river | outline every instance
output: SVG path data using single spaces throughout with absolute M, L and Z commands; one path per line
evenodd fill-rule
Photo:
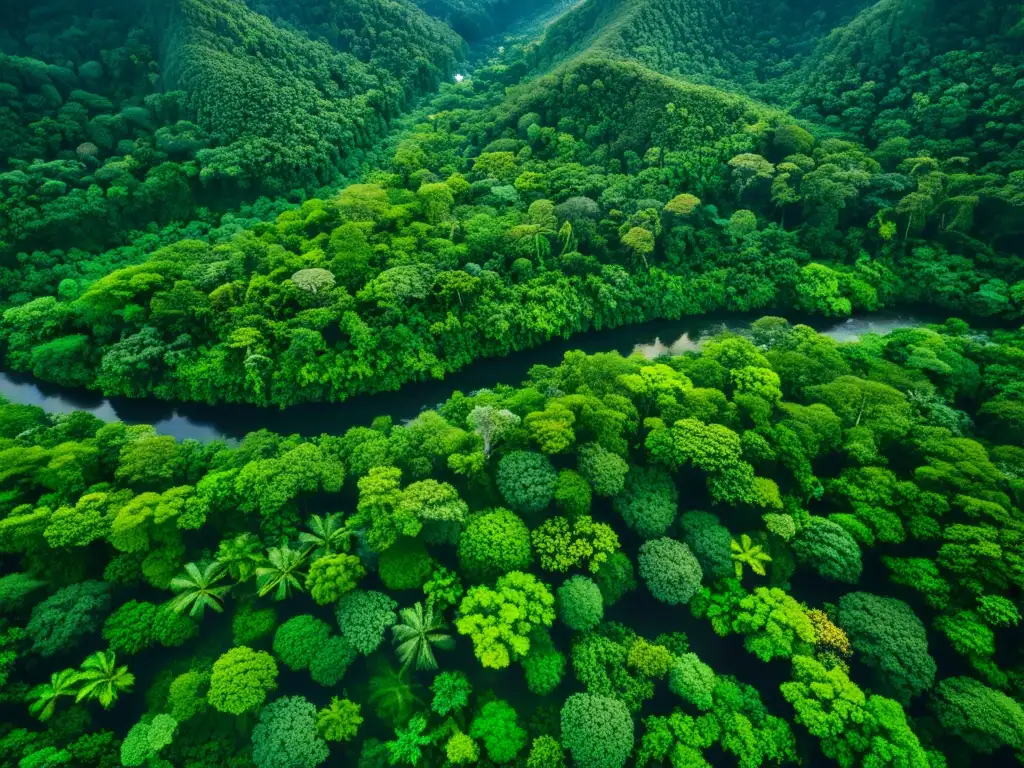
M 720 329 L 744 327 L 759 315 L 730 315 L 661 321 L 575 335 L 500 358 L 481 360 L 441 380 L 430 380 L 408 384 L 399 391 L 357 396 L 338 404 L 309 404 L 280 409 L 228 404 L 215 406 L 150 399 L 110 398 L 88 391 L 45 383 L 23 374 L 0 372 L 0 394 L 10 402 L 40 406 L 52 414 L 87 411 L 106 421 L 122 421 L 128 424 L 151 424 L 161 434 L 204 441 L 237 439 L 254 430 L 265 428 L 278 433 L 314 436 L 324 433 L 340 434 L 352 426 L 367 426 L 376 415 L 389 415 L 397 422 L 408 420 L 446 400 L 455 390 L 469 392 L 499 384 L 519 385 L 535 364 L 557 365 L 568 350 L 580 349 L 587 353 L 617 351 L 625 355 L 638 351 L 651 359 L 663 354 L 677 355 L 698 348 L 701 337 Z M 798 318 L 839 342 L 853 341 L 868 332 L 884 334 L 896 329 L 942 321 L 937 317 L 894 312 L 865 315 L 839 321 L 823 319 Z

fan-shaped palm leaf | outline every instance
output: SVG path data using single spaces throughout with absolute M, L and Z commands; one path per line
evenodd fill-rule
M 262 597 L 274 592 L 274 600 L 281 600 L 288 597 L 293 588 L 302 592 L 305 575 L 302 569 L 307 555 L 299 550 L 294 550 L 285 545 L 281 547 L 269 548 L 267 558 L 267 563 L 256 570 L 258 595 Z
M 434 654 L 434 647 L 443 650 L 450 650 L 455 646 L 452 636 L 443 632 L 446 626 L 440 615 L 435 613 L 434 606 L 429 604 L 425 610 L 421 603 L 416 603 L 413 607 L 400 610 L 399 614 L 400 620 L 392 629 L 396 652 L 404 670 L 411 665 L 420 670 L 429 670 L 436 669 L 438 665 Z
M 59 698 L 63 696 L 75 696 L 75 688 L 79 674 L 73 669 L 66 669 L 61 671 L 52 673 L 49 683 L 42 683 L 36 686 L 29 691 L 26 698 L 30 701 L 29 711 L 41 721 L 46 721 L 53 715 Z
M 349 550 L 349 541 L 351 533 L 342 522 L 342 515 L 338 513 L 322 517 L 315 514 L 311 516 L 307 524 L 311 532 L 300 533 L 299 540 L 302 545 L 308 548 L 306 552 L 312 552 L 315 558 Z
M 421 687 L 410 680 L 404 669 L 396 671 L 390 664 L 378 656 L 369 684 L 368 700 L 374 707 L 378 717 L 392 723 L 406 722 L 413 711 L 423 706 L 423 701 L 420 695 Z
M 135 677 L 128 670 L 127 666 L 116 666 L 116 655 L 110 651 L 101 651 L 93 654 L 85 659 L 81 666 L 81 670 L 76 677 L 76 681 L 81 685 L 76 697 L 76 702 L 96 698 L 104 709 L 109 709 L 117 700 L 120 692 L 130 690 L 134 683 Z
M 731 540 L 732 557 L 737 578 L 742 578 L 744 565 L 749 566 L 754 573 L 760 576 L 766 576 L 765 564 L 773 559 L 764 551 L 761 545 L 753 543 L 749 535 L 742 534 L 740 541 Z
M 195 563 L 190 563 L 185 566 L 185 573 L 171 580 L 170 586 L 178 595 L 170 601 L 170 606 L 173 611 L 180 613 L 187 609 L 192 617 L 202 617 L 207 606 L 217 612 L 223 612 L 222 604 L 224 596 L 230 589 L 230 585 L 215 586 L 224 575 L 223 567 L 220 563 L 214 562 L 201 567 Z

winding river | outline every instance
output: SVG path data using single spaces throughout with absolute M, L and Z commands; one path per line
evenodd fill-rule
M 408 384 L 399 391 L 357 396 L 339 404 L 309 404 L 280 409 L 231 404 L 215 406 L 148 399 L 110 398 L 85 390 L 52 385 L 22 374 L 0 372 L 0 394 L 10 402 L 40 406 L 52 414 L 85 410 L 106 421 L 122 421 L 128 424 L 152 424 L 160 434 L 203 441 L 237 439 L 254 430 L 264 428 L 278 433 L 312 436 L 324 433 L 341 434 L 351 426 L 367 426 L 376 415 L 388 414 L 398 423 L 413 418 L 422 411 L 445 401 L 455 390 L 469 392 L 499 384 L 517 385 L 524 380 L 533 364 L 557 365 L 567 351 L 579 349 L 590 354 L 600 352 L 641 353 L 650 358 L 665 354 L 675 355 L 698 348 L 701 338 L 723 328 L 742 328 L 759 315 L 724 314 L 716 316 L 657 322 L 580 334 L 499 358 L 481 360 L 443 379 Z M 839 321 L 823 319 L 792 318 L 810 325 L 840 342 L 852 341 L 867 333 L 884 334 L 896 329 L 916 326 L 926 322 L 942 322 L 938 317 L 896 312 L 865 315 Z

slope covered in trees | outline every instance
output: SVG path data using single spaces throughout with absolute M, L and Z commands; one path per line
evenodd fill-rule
M 498 32 L 515 19 L 530 15 L 531 11 L 542 9 L 551 3 L 546 0 L 412 0 L 421 8 L 428 13 L 448 23 L 456 32 L 469 41 L 473 41 Z
M 777 0 L 767 3 L 750 0 L 668 0 L 662 3 L 651 0 L 585 0 L 548 27 L 539 43 L 538 60 L 547 65 L 582 53 L 614 56 L 633 60 L 662 73 L 700 82 L 759 92 L 759 86 L 771 80 L 777 95 L 777 80 L 787 75 L 812 51 L 817 40 L 866 3 L 857 1 L 827 2 L 820 0 Z
M 1024 747 L 1019 632 L 1022 556 L 1024 335 L 976 333 L 959 320 L 844 344 L 769 316 L 744 333 L 714 337 L 699 352 L 661 360 L 570 352 L 558 367 L 536 366 L 524 384 L 460 394 L 402 426 L 381 415 L 370 426 L 309 440 L 255 431 L 234 447 L 174 439 L 79 413 L 52 418 L 36 407 L 0 404 L 0 546 L 6 571 L 0 582 L 0 689 L 7 718 L 0 731 L 2 765 L 175 766 L 459 765 L 590 766 L 662 765 L 907 765 L 1005 763 Z
M 355 170 L 394 117 L 452 73 L 465 45 L 453 31 L 403 0 L 259 5 L 260 10 L 290 19 L 302 8 L 298 23 L 279 24 L 236 0 L 173 0 L 131 5 L 103 0 L 84 2 L 50 1 L 18 5 L 0 43 L 0 173 L 0 256 L 5 266 L 25 263 L 45 266 L 90 259 L 87 253 L 127 242 L 129 232 L 211 217 L 209 209 L 222 211 L 258 195 L 311 190 Z
M 550 74 L 507 89 L 530 53 L 519 47 L 476 72 L 471 82 L 444 87 L 422 122 L 399 143 L 385 168 L 328 199 L 312 199 L 276 219 L 213 244 L 185 239 L 155 251 L 148 260 L 88 284 L 73 278 L 52 287 L 59 292 L 6 311 L 0 330 L 10 365 L 41 377 L 133 396 L 285 404 L 343 399 L 354 393 L 393 389 L 410 380 L 444 375 L 482 356 L 498 356 L 578 331 L 726 309 L 745 311 L 786 307 L 831 316 L 920 302 L 984 317 L 1019 318 L 1022 310 L 1021 261 L 990 245 L 1014 200 L 1014 179 L 968 172 L 956 163 L 918 155 L 907 145 L 870 149 L 854 141 L 816 137 L 782 113 L 735 94 L 662 76 L 634 62 L 591 55 L 574 59 Z

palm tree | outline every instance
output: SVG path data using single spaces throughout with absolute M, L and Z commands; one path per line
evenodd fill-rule
M 263 563 L 264 559 L 261 542 L 254 534 L 246 532 L 229 539 L 220 542 L 215 560 L 225 568 L 230 578 L 239 583 L 243 583 L 253 577 L 257 568 Z
M 37 716 L 39 720 L 44 722 L 50 718 L 54 713 L 58 699 L 63 696 L 74 696 L 78 677 L 77 671 L 73 669 L 66 669 L 51 674 L 50 681 L 36 686 L 28 692 L 27 699 L 31 701 L 29 708 L 30 713 Z
M 754 573 L 760 576 L 767 575 L 764 563 L 771 562 L 772 558 L 764 551 L 761 545 L 753 543 L 749 535 L 742 534 L 740 541 L 731 540 L 732 557 L 737 578 L 742 579 L 744 565 L 749 566 Z
M 396 671 L 383 657 L 377 657 L 369 683 L 368 700 L 374 707 L 379 718 L 392 723 L 405 723 L 414 710 L 424 705 L 420 694 L 421 686 L 411 681 L 403 669 Z
M 417 670 L 434 670 L 438 666 L 433 650 L 434 646 L 443 650 L 451 650 L 454 646 L 454 641 L 451 635 L 437 631 L 447 628 L 439 613 L 435 614 L 433 605 L 428 605 L 425 611 L 422 604 L 418 602 L 413 607 L 399 610 L 400 621 L 392 629 L 397 655 L 404 670 L 414 663 Z
M 202 618 L 207 606 L 217 612 L 222 612 L 223 597 L 230 589 L 230 585 L 214 586 L 224 575 L 223 566 L 217 562 L 213 562 L 201 567 L 194 563 L 190 563 L 185 566 L 185 573 L 171 580 L 170 587 L 179 594 L 170 602 L 171 609 L 179 614 L 189 608 L 189 616 Z
M 341 522 L 342 516 L 339 512 L 322 517 L 314 514 L 309 518 L 308 526 L 311 532 L 300 533 L 299 538 L 300 543 L 309 547 L 308 552 L 313 552 L 314 557 L 318 557 L 335 554 L 341 551 L 347 551 L 351 532 Z
M 105 709 L 109 709 L 117 700 L 120 692 L 127 691 L 133 686 L 135 678 L 128 670 L 127 666 L 117 666 L 115 654 L 110 651 L 101 651 L 93 654 L 85 659 L 81 666 L 81 670 L 76 677 L 76 681 L 83 684 L 76 697 L 76 702 L 88 699 L 96 699 Z
M 564 256 L 568 252 L 575 249 L 576 245 L 576 239 L 574 235 L 572 225 L 567 219 L 561 226 L 557 235 L 559 240 L 563 246 L 560 256 Z
M 273 591 L 275 600 L 281 600 L 288 597 L 292 588 L 303 591 L 303 582 L 305 575 L 301 569 L 305 562 L 306 554 L 299 550 L 293 550 L 285 544 L 280 547 L 269 548 L 267 556 L 267 563 L 256 570 L 258 595 L 262 598 Z

